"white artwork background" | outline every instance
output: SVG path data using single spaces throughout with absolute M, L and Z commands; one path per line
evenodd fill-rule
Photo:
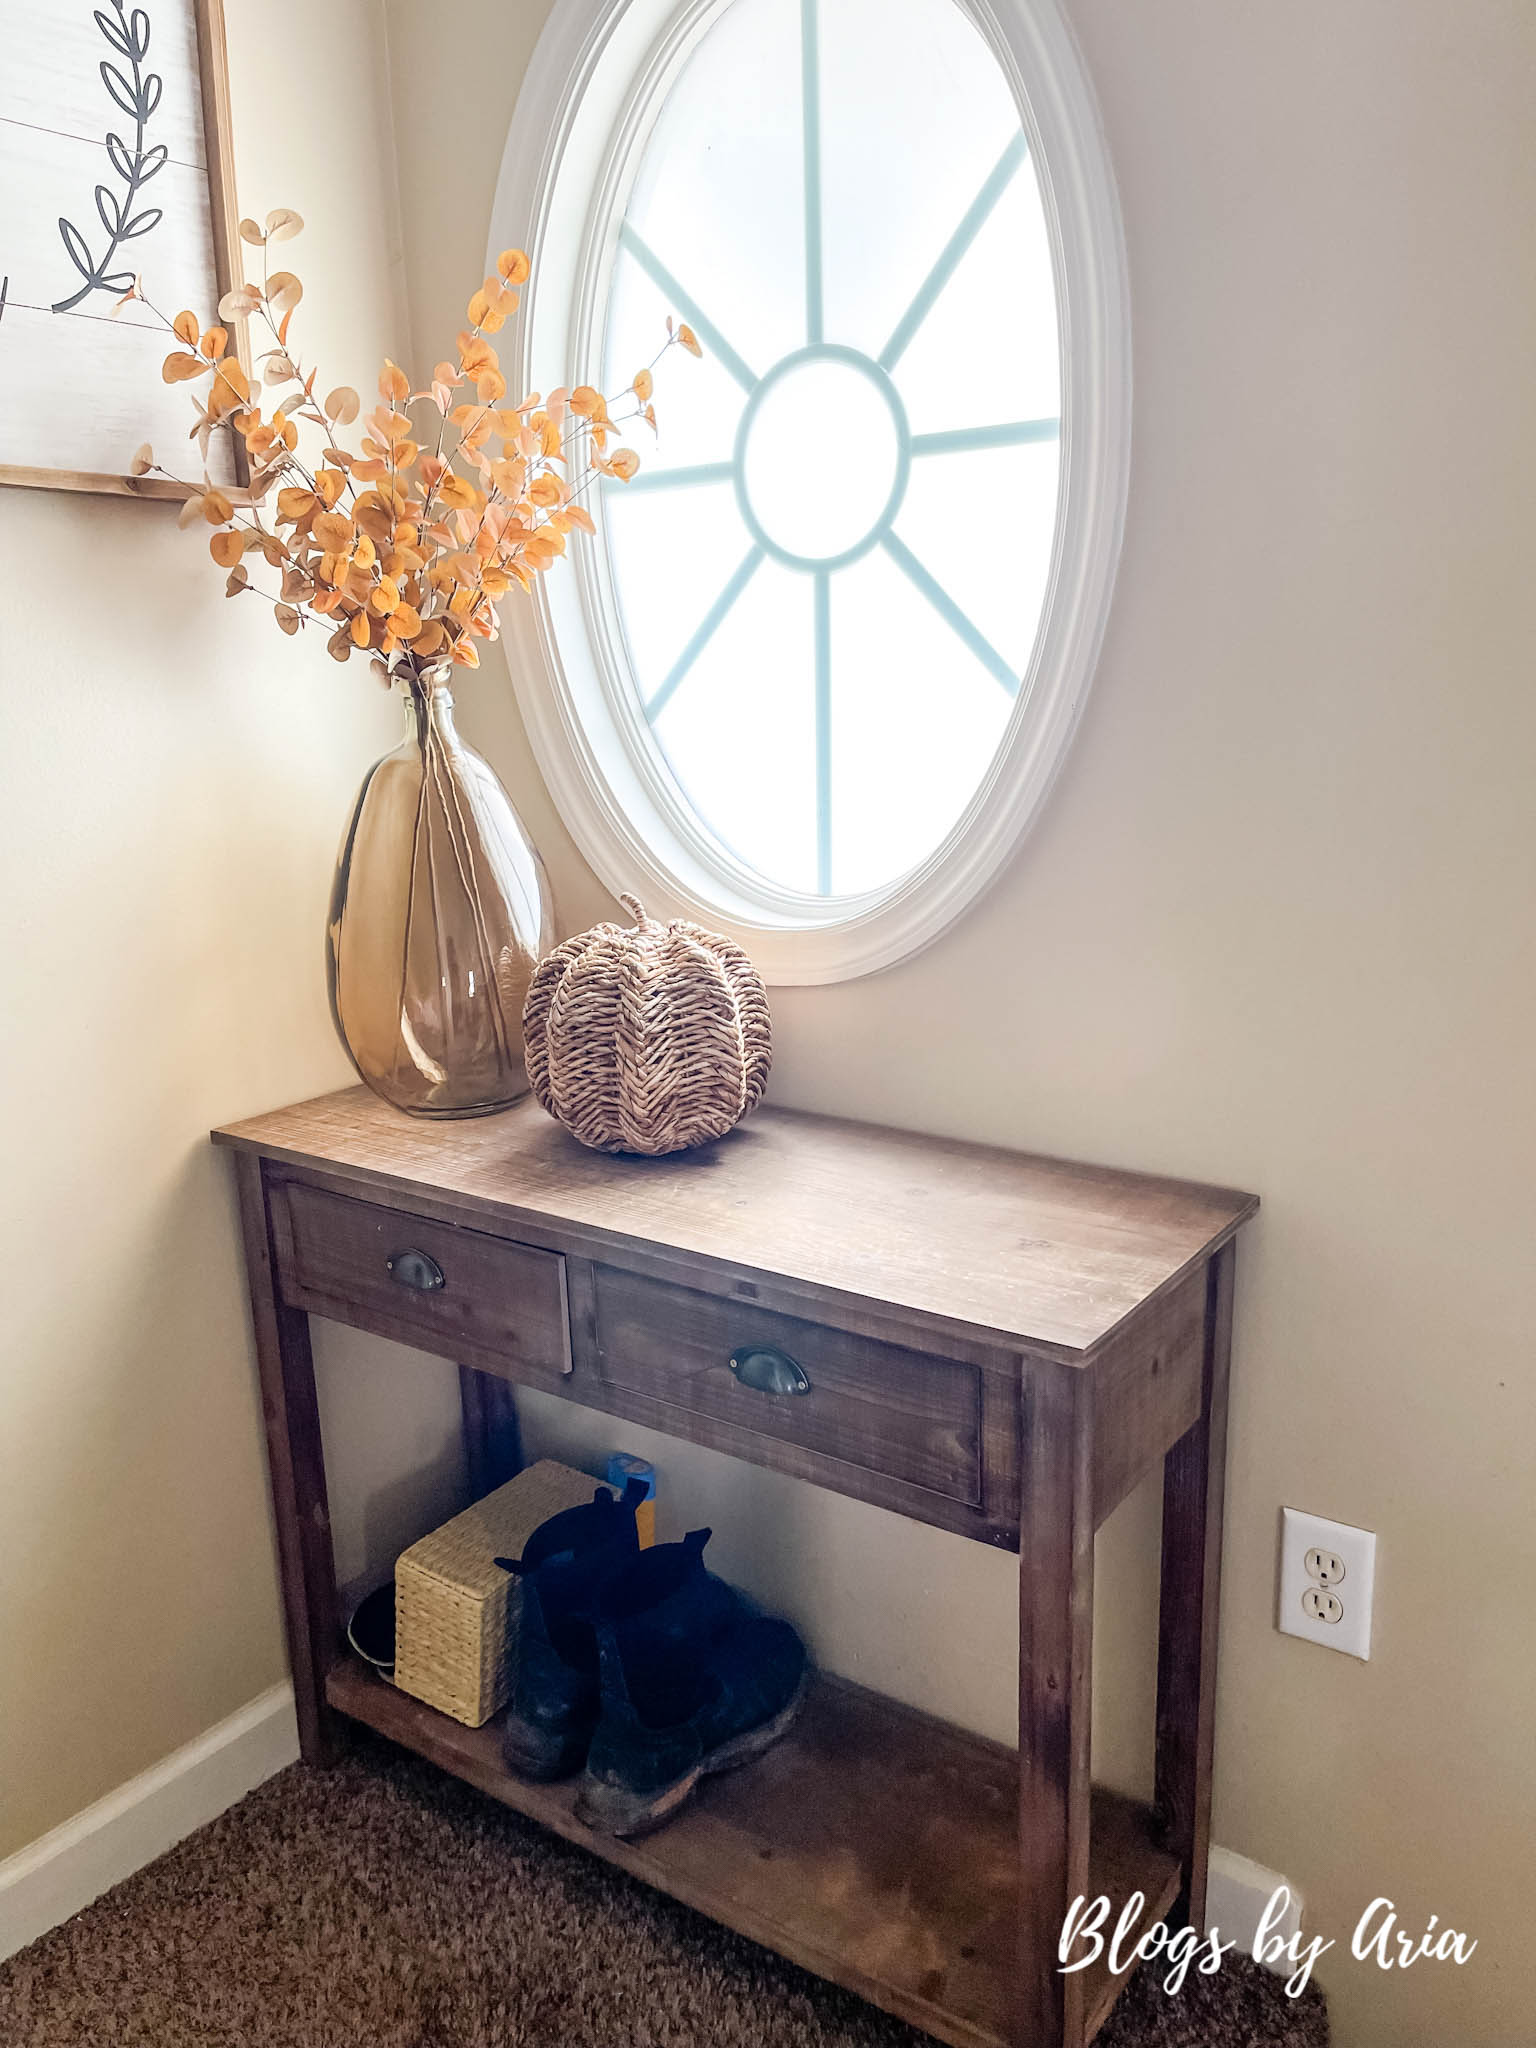
M 137 7 L 104 0 L 0 0 L 0 293 L 0 463 L 121 475 L 146 439 L 173 474 L 200 478 L 203 464 L 187 433 L 195 418 L 190 387 L 164 385 L 159 368 L 174 340 L 138 305 L 111 316 L 125 279 L 141 273 L 147 296 L 169 316 L 188 306 L 205 322 L 216 318 L 217 284 L 192 0 L 149 0 Z M 210 449 L 209 472 L 223 482 L 233 474 L 225 435 Z M 60 221 L 73 229 L 73 257 Z

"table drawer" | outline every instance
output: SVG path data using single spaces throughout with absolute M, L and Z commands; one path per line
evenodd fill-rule
M 295 1183 L 274 1188 L 271 1207 L 280 1284 L 285 1298 L 300 1307 L 511 1377 L 560 1377 L 571 1370 L 564 1259 L 561 1255 Z
M 734 1449 L 717 1428 L 688 1429 L 685 1415 L 707 1425 L 727 1425 L 732 1438 L 764 1438 L 974 1507 L 982 1501 L 981 1369 L 612 1268 L 597 1267 L 594 1276 L 596 1365 L 606 1387 L 664 1407 L 656 1426 Z M 785 1390 L 770 1392 L 751 1382 L 777 1375 Z

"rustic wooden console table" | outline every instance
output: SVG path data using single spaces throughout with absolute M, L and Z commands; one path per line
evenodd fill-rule
M 961 2048 L 1080 2048 L 1101 2026 L 1121 1985 L 1104 1965 L 1063 1976 L 1057 1939 L 1073 1896 L 1146 1894 L 1147 1917 L 1204 1911 L 1234 1233 L 1258 1205 L 1253 1197 L 766 1109 L 721 1144 L 669 1160 L 614 1159 L 584 1151 L 530 1103 L 490 1119 L 433 1125 L 405 1118 L 358 1088 L 216 1132 L 235 1152 L 303 1754 L 325 1760 L 345 1720 L 364 1722 L 624 1869 Z M 493 1477 L 497 1418 L 507 1382 L 533 1386 L 1020 1554 L 1021 1649 L 1017 1754 L 842 1681 L 823 1679 L 792 1735 L 751 1769 L 713 1782 L 673 1825 L 632 1845 L 593 1835 L 574 1820 L 570 1787 L 525 1785 L 502 1765 L 495 1726 L 471 1731 L 397 1691 L 348 1653 L 340 1628 L 307 1314 L 327 1316 L 458 1362 L 472 1469 Z M 1094 1531 L 1146 1471 L 1161 1461 L 1164 1483 L 1155 1810 L 1089 1787 Z M 751 1350 L 798 1363 L 804 1391 L 762 1391 L 731 1368 Z

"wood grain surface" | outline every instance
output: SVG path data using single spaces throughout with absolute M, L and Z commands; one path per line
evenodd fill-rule
M 1233 1234 L 1258 1204 L 1247 1194 L 1047 1159 L 765 1107 L 727 1138 L 694 1152 L 655 1160 L 588 1152 L 529 1100 L 495 1117 L 436 1124 L 406 1117 L 360 1087 L 222 1128 L 215 1139 L 279 1160 L 322 1165 L 330 1175 L 366 1180 L 375 1199 L 427 1190 L 435 1200 L 496 1217 L 503 1227 L 557 1220 L 584 1234 L 593 1248 L 666 1245 L 730 1274 L 779 1274 L 810 1294 L 879 1305 L 966 1337 L 979 1335 L 1072 1362 L 1086 1358 L 1127 1319 Z
M 302 1754 L 308 1762 L 325 1763 L 335 1754 L 336 1722 L 323 1692 L 326 1675 L 341 1649 L 341 1635 L 324 1452 L 307 1315 L 285 1302 L 278 1287 L 262 1170 L 256 1159 L 241 1157 L 237 1162 L 239 1209 L 265 1432 L 285 1624 Z
M 666 1829 L 635 1843 L 595 1834 L 574 1818 L 574 1784 L 533 1785 L 510 1773 L 495 1725 L 472 1730 L 415 1701 L 350 1657 L 332 1670 L 326 1688 L 332 1706 L 446 1768 L 563 1837 L 959 2048 L 1000 2048 L 1032 2038 L 1014 2033 L 1015 1930 L 1020 1882 L 1016 1830 L 1018 1763 L 1013 1752 L 856 1686 L 822 1675 L 791 1733 L 749 1770 L 714 1779 Z M 1120 1904 L 1140 1890 L 1151 1922 L 1170 1904 L 1178 1886 L 1178 1866 L 1153 1842 L 1146 1810 L 1113 1793 L 1094 1791 L 1089 1886 Z M 1107 2013 L 1121 1984 L 1102 1965 L 1069 1978 L 1094 2028 Z
M 1189 1923 L 1203 1928 L 1210 1826 L 1230 1358 L 1235 1276 L 1235 1246 L 1224 1247 L 1208 1267 L 1201 1413 L 1165 1457 L 1156 1728 L 1155 1802 L 1162 1842 L 1190 1874 L 1181 1905 Z
M 563 1259 L 554 1252 L 511 1243 L 483 1232 L 452 1227 L 298 1184 L 277 1184 L 270 1198 L 279 1277 L 285 1299 L 297 1307 L 383 1333 L 403 1342 L 536 1384 L 558 1383 L 571 1368 Z M 431 1292 L 403 1285 L 390 1270 L 390 1261 L 409 1250 L 424 1253 L 436 1263 L 445 1283 Z
M 596 1269 L 598 1369 L 609 1384 L 637 1392 L 668 1407 L 701 1414 L 841 1459 L 853 1459 L 875 1470 L 973 1506 L 981 1503 L 981 1377 L 979 1369 L 766 1312 L 755 1307 L 602 1267 Z M 769 1394 L 740 1384 L 729 1367 L 733 1349 L 768 1346 L 796 1360 L 810 1381 L 804 1395 Z

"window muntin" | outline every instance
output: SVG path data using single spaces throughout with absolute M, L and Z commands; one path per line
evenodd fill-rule
M 603 493 L 608 569 L 639 718 L 688 808 L 727 854 L 776 889 L 827 900 L 883 890 L 931 855 L 961 819 L 1016 718 L 1046 597 L 1056 532 L 1060 441 L 1059 314 L 1045 214 L 1015 99 L 994 54 L 955 0 L 734 0 L 697 44 L 645 138 L 620 231 L 603 348 L 609 389 L 647 360 L 666 311 L 691 321 L 708 354 L 665 379 L 662 444 L 636 480 Z

